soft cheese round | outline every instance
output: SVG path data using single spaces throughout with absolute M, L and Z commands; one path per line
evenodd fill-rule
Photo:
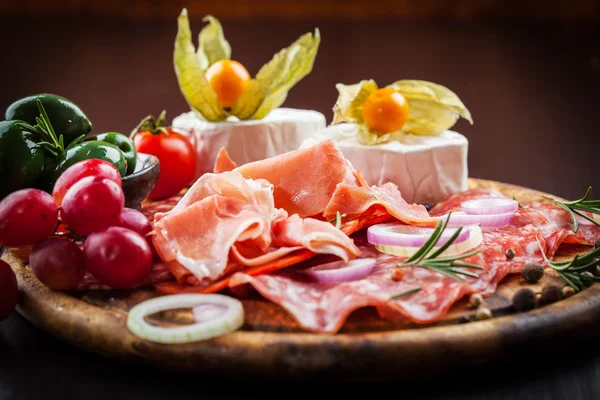
M 397 185 L 404 199 L 408 202 L 434 204 L 447 198 L 453 194 L 466 190 L 468 183 L 468 139 L 455 131 L 448 130 L 437 136 L 428 136 L 405 134 L 396 134 L 390 142 L 376 145 L 364 145 L 358 142 L 357 127 L 354 123 L 344 123 L 330 126 L 317 132 L 315 138 L 332 140 L 354 167 L 364 175 L 369 185 L 380 185 L 391 182 Z
M 233 161 L 239 165 L 275 156 L 282 153 L 298 149 L 304 140 L 310 137 L 318 130 L 325 128 L 326 124 L 325 116 L 317 111 L 286 108 L 277 108 L 261 120 L 253 120 L 243 121 L 235 120 L 220 122 L 209 122 L 199 119 L 193 111 L 185 113 L 175 118 L 172 123 L 173 128 L 188 136 L 191 140 L 196 150 L 198 158 L 196 172 L 196 178 L 207 172 L 212 172 L 216 156 L 221 148 L 225 147 Z

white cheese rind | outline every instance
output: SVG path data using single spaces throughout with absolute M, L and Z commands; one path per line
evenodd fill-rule
M 197 158 L 196 179 L 206 172 L 212 172 L 216 156 L 221 148 L 225 147 L 233 161 L 239 165 L 272 157 L 290 151 L 298 149 L 304 140 L 310 137 L 318 130 L 325 128 L 326 120 L 324 115 L 316 111 L 285 108 L 277 108 L 261 120 L 257 120 L 222 122 L 209 122 L 201 120 L 192 112 L 185 113 L 175 118 L 172 123 L 173 128 L 190 138 L 196 150 Z
M 424 136 L 404 134 L 399 135 L 389 142 L 371 146 L 363 145 L 357 141 L 357 128 L 355 124 L 345 123 L 330 126 L 317 132 L 314 136 L 322 139 L 331 139 L 355 168 L 363 174 L 370 185 L 381 185 L 391 181 L 397 185 L 404 199 L 410 203 L 425 203 L 434 204 L 468 188 L 468 139 L 455 131 L 448 130 L 437 136 Z

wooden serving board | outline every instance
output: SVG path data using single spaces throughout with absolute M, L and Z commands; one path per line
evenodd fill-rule
M 549 270 L 537 285 L 526 285 L 519 276 L 510 276 L 501 283 L 497 292 L 485 300 L 485 305 L 493 311 L 493 319 L 465 323 L 462 317 L 475 314 L 466 299 L 456 304 L 442 320 L 434 324 L 420 325 L 402 321 L 393 322 L 380 319 L 372 308 L 361 309 L 351 314 L 340 333 L 333 335 L 304 332 L 293 317 L 276 305 L 256 296 L 243 299 L 246 318 L 242 329 L 234 333 L 207 341 L 175 345 L 156 344 L 139 339 L 128 331 L 126 325 L 127 311 L 136 304 L 157 294 L 148 288 L 131 291 L 93 291 L 72 295 L 51 291 L 39 282 L 24 263 L 9 251 L 3 257 L 13 268 L 17 276 L 21 295 L 17 311 L 35 325 L 56 337 L 83 349 L 108 356 L 171 370 L 219 375 L 232 374 L 262 379 L 281 378 L 333 377 L 353 380 L 390 379 L 400 380 L 434 376 L 443 373 L 530 357 L 537 352 L 551 351 L 556 347 L 592 337 L 600 333 L 600 285 L 596 284 L 569 298 L 525 313 L 516 313 L 511 307 L 512 294 L 525 285 L 538 292 L 548 282 L 560 283 L 560 279 Z M 525 188 L 486 180 L 470 179 L 470 187 L 495 188 L 522 201 L 537 199 L 546 194 Z M 189 311 L 173 311 L 154 315 L 152 321 L 158 324 L 186 323 L 194 321 Z M 589 249 L 571 248 L 566 256 Z

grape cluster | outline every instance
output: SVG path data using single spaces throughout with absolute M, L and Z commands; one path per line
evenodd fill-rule
M 115 289 L 131 288 L 142 283 L 151 270 L 154 252 L 149 234 L 152 228 L 148 219 L 139 211 L 124 207 L 125 202 L 120 173 L 111 163 L 98 159 L 89 159 L 74 164 L 59 177 L 51 194 L 37 189 L 24 189 L 12 193 L 0 202 L 0 245 L 9 248 L 31 247 L 29 262 L 31 269 L 41 283 L 53 290 L 64 291 L 76 289 L 87 272 L 101 283 Z

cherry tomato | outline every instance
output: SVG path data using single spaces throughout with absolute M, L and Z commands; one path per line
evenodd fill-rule
M 141 283 L 144 278 L 149 274 L 152 266 L 152 258 L 151 251 L 145 238 L 133 231 L 122 227 L 111 227 L 103 231 L 94 233 L 88 237 L 84 245 L 84 253 L 88 270 L 98 281 L 115 289 L 124 289 L 133 287 Z
M 395 91 L 391 88 L 381 88 L 369 95 L 363 106 L 362 114 L 366 123 L 370 128 L 383 133 L 389 133 L 399 130 L 406 122 L 408 118 L 408 114 L 409 110 L 408 103 L 402 94 Z
M 62 203 L 61 214 L 63 220 L 67 226 L 79 235 L 86 236 L 90 234 L 118 224 L 121 213 L 124 207 L 124 194 L 121 187 L 114 182 L 108 179 L 100 177 L 88 176 L 78 181 L 67 191 Z
M 82 251 L 76 243 L 68 239 L 55 236 L 45 239 L 36 245 L 33 249 L 29 258 L 30 265 L 33 272 L 40 281 L 46 286 L 53 290 L 62 291 L 74 289 L 84 276 L 85 272 L 85 259 Z
M 160 170 L 158 179 L 155 186 L 148 197 L 153 200 L 160 199 L 172 196 L 178 193 L 190 184 L 195 175 L 196 163 L 196 152 L 189 139 L 185 136 L 169 128 L 162 128 L 155 131 L 149 130 L 138 132 L 134 139 L 135 146 L 138 152 L 154 155 L 159 159 L 160 165 Z
M 242 64 L 233 60 L 221 60 L 211 65 L 207 70 L 205 74 L 207 81 L 217 96 L 217 98 L 222 107 L 227 108 L 232 107 L 244 91 L 251 80 L 250 74 Z
M 15 274 L 9 264 L 2 260 L 0 260 L 0 321 L 6 319 L 16 307 L 18 300 L 18 286 Z
M 78 181 L 87 176 L 99 176 L 110 180 L 122 186 L 121 176 L 117 168 L 112 164 L 106 161 L 99 159 L 88 159 L 76 163 L 71 166 L 60 175 L 55 184 L 53 189 L 52 194 L 57 205 L 61 206 L 63 198 L 70 187 Z
M 29 188 L 16 191 L 10 194 L 0 202 L 0 246 L 11 247 L 15 247 L 31 246 L 52 234 L 57 226 L 58 220 L 58 209 L 51 195 L 38 189 L 33 189 Z

